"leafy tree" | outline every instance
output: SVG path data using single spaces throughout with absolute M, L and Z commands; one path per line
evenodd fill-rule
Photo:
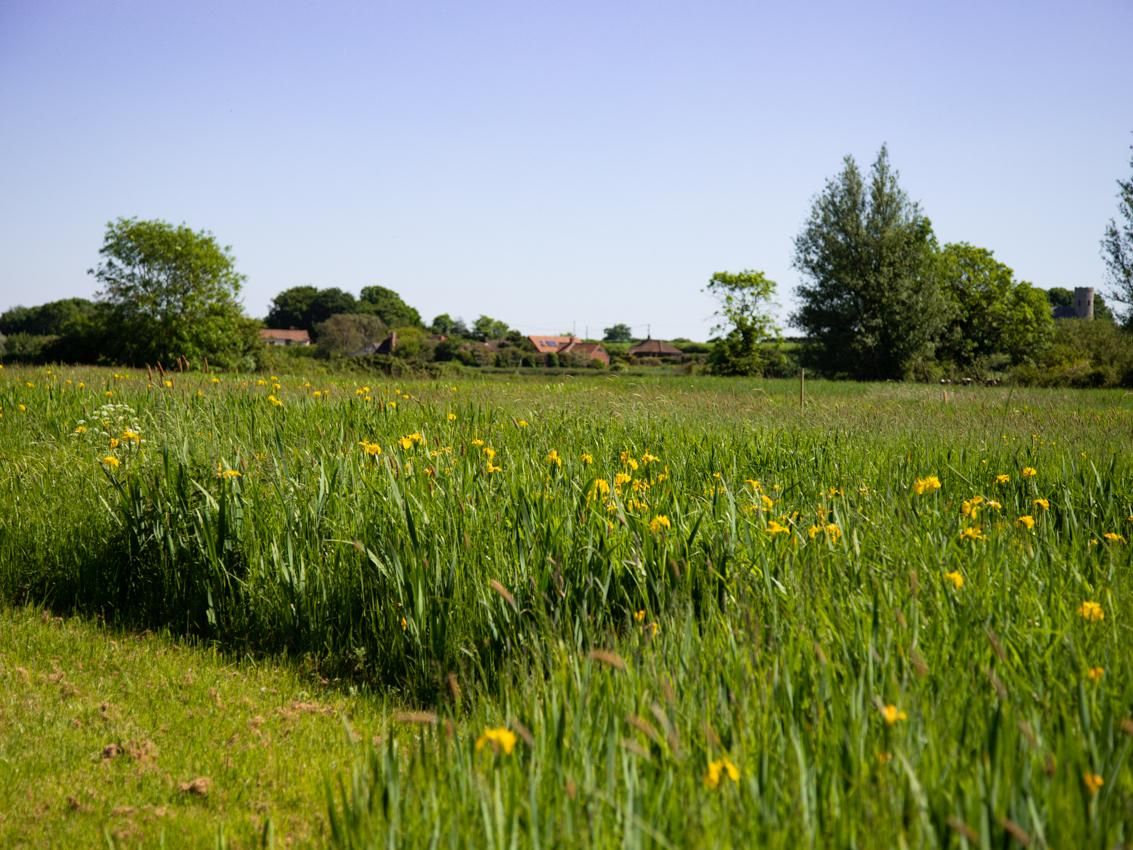
M 494 319 L 485 315 L 481 315 L 473 324 L 471 336 L 476 339 L 481 340 L 492 340 L 501 339 L 509 335 L 510 329 L 506 322 Z
M 1127 327 L 1133 328 L 1133 176 L 1128 180 L 1118 180 L 1118 207 L 1120 222 L 1112 218 L 1108 223 L 1101 245 L 1102 255 L 1107 267 L 1109 281 L 1112 285 L 1111 298 L 1127 308 L 1124 319 Z M 1133 156 L 1130 163 L 1133 168 Z
M 629 342 L 633 340 L 631 327 L 627 324 L 621 323 L 617 323 L 612 326 L 604 329 L 603 334 L 603 341 L 610 342 Z
M 1015 281 L 1013 269 L 994 258 L 993 252 L 965 243 L 946 244 L 939 257 L 940 280 L 950 304 L 950 318 L 939 343 L 938 354 L 963 369 L 980 365 L 997 356 L 1007 357 L 1013 364 L 1032 361 L 1050 344 L 1054 329 L 1048 295 L 1028 284 Z
M 308 318 L 313 338 L 318 339 L 317 326 L 335 315 L 360 312 L 358 302 L 352 294 L 336 287 L 319 290 L 312 300 L 308 309 Z
M 315 327 L 320 353 L 329 356 L 342 356 L 354 354 L 372 342 L 380 341 L 386 334 L 387 328 L 380 318 L 374 315 L 351 313 L 336 313 Z
M 381 286 L 368 286 L 361 290 L 357 311 L 377 315 L 388 327 L 423 327 L 422 321 L 418 311 L 404 302 L 395 291 Z
M 469 329 L 461 318 L 453 319 L 448 313 L 443 313 L 434 318 L 429 329 L 435 334 L 450 336 L 469 336 Z
M 769 359 L 764 344 L 779 333 L 765 308 L 775 289 L 775 284 L 760 271 L 746 270 L 738 273 L 716 272 L 704 290 L 717 299 L 719 306 L 716 314 L 718 321 L 713 331 L 717 336 L 709 357 L 709 370 L 716 374 L 737 375 L 762 375 Z
M 268 327 L 282 329 L 302 329 L 311 331 L 313 326 L 310 317 L 312 303 L 319 292 L 317 287 L 309 285 L 290 287 L 276 295 L 271 304 L 265 322 Z
M 936 243 L 930 221 L 898 185 L 898 174 L 891 169 L 886 146 L 882 146 L 866 183 L 853 158 L 847 155 L 840 175 L 827 181 L 795 243 L 794 265 L 806 278 L 797 290 L 801 305 L 791 321 L 809 335 L 808 362 L 825 372 L 845 374 L 860 379 L 890 379 L 906 377 L 933 357 L 934 343 L 947 318 L 947 305 L 935 273 Z
M 209 231 L 194 231 L 184 224 L 175 226 L 163 221 L 121 218 L 107 225 L 99 266 L 89 271 L 102 285 L 98 297 L 108 308 L 110 356 L 131 364 L 170 363 L 183 356 L 195 364 L 205 358 L 222 367 L 251 366 L 257 343 L 254 323 L 244 316 L 237 299 L 243 281 L 229 247 L 221 247 Z
M 50 302 L 34 307 L 14 307 L 0 315 L 0 332 L 12 334 L 17 333 L 40 335 L 62 336 L 95 320 L 97 308 L 94 302 L 83 298 L 70 298 Z

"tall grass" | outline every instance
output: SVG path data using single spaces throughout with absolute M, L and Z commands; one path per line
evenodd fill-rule
M 6 370 L 0 380 L 0 451 L 8 474 L 0 484 L 0 592 L 10 600 L 35 599 L 140 625 L 164 625 L 237 649 L 290 653 L 330 674 L 398 693 L 403 703 L 436 713 L 393 728 L 370 758 L 328 795 L 332 834 L 346 847 L 450 841 L 472 845 L 995 846 L 1025 839 L 1036 846 L 1109 846 L 1129 840 L 1133 787 L 1128 765 L 1133 698 L 1128 625 L 1133 507 L 1133 405 L 1124 394 L 965 388 L 944 395 L 930 387 L 813 384 L 803 409 L 791 384 L 690 379 L 370 384 L 177 375 L 169 386 L 140 374 Z M 511 754 L 475 742 L 486 728 L 510 727 L 520 738 Z M 708 788 L 709 766 L 727 755 L 739 775 Z M 917 494 L 913 484 L 932 475 L 942 486 Z M 1105 619 L 1083 617 L 1083 602 L 1098 603 Z

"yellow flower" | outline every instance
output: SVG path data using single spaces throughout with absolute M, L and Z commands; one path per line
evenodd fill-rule
M 211 379 L 211 383 L 214 384 L 218 384 L 220 383 L 220 379 L 218 377 L 214 376 Z
M 580 456 L 580 461 L 585 465 L 591 465 L 593 462 L 593 456 L 588 452 L 583 452 Z
M 899 709 L 893 704 L 888 704 L 879 708 L 885 724 L 891 726 L 901 721 L 907 720 L 907 713 Z
M 517 739 L 516 733 L 504 727 L 486 728 L 476 742 L 475 747 L 476 751 L 480 751 L 489 744 L 493 747 L 493 752 L 498 754 L 502 751 L 505 755 L 509 755 L 513 752 Z
M 241 477 L 242 473 L 238 470 L 224 467 L 220 464 L 218 464 L 217 473 L 217 477 L 223 479 L 232 479 Z
M 112 455 L 108 455 L 101 459 L 101 463 L 106 467 L 112 469 L 116 469 L 120 466 L 120 462 L 118 458 Z
M 530 424 L 524 419 L 518 419 L 515 424 L 520 428 L 527 428 Z
M 710 762 L 703 783 L 710 789 L 718 788 L 721 782 L 725 777 L 735 783 L 739 782 L 739 768 L 725 755 L 724 757 Z
M 1088 668 L 1087 675 L 1092 682 L 1099 682 L 1104 675 L 1104 668 L 1096 666 Z
M 1036 477 L 1037 473 L 1036 469 L 1028 466 L 1023 468 L 1020 475 L 1024 478 L 1031 478 Z
M 615 487 L 620 488 L 633 480 L 632 475 L 622 472 L 615 473 L 614 481 Z
M 562 468 L 562 460 L 556 449 L 551 449 L 546 456 L 546 462 L 559 468 Z
M 639 623 L 643 622 L 646 614 L 645 610 L 641 609 L 634 613 L 634 617 L 635 621 Z
M 163 386 L 166 388 L 172 388 L 173 386 L 173 381 L 170 379 L 165 379 L 163 382 Z
M 129 442 L 140 443 L 141 441 L 141 437 L 139 433 L 129 429 L 125 429 L 121 436 L 121 440 Z
M 416 445 L 423 443 L 423 437 L 418 431 L 399 438 L 398 442 L 403 450 L 407 450 Z
M 918 478 L 914 481 L 913 489 L 916 495 L 923 495 L 937 491 L 941 488 L 941 483 L 939 479 L 936 475 L 930 475 L 924 478 Z
M 1033 502 L 1033 506 L 1034 506 L 1043 510 L 1049 510 L 1050 505 L 1049 501 L 1045 498 L 1036 498 Z
M 774 520 L 770 520 L 767 525 L 766 529 L 769 534 L 773 536 L 781 534 L 790 534 L 790 529 L 787 527 Z
M 359 444 L 363 451 L 367 455 L 376 456 L 382 454 L 382 448 L 377 442 L 361 441 Z
M 449 412 L 446 417 L 448 422 L 453 422 L 457 421 L 457 415 L 453 412 Z
M 604 496 L 608 495 L 610 491 L 610 486 L 609 482 L 603 479 L 597 479 L 592 483 L 591 493 L 591 497 Z
M 1083 781 L 1088 791 L 1092 795 L 1096 795 L 1104 784 L 1104 780 L 1101 775 L 1090 772 L 1083 773 Z
M 400 626 L 403 631 L 407 631 L 407 619 L 403 615 L 400 619 Z
M 985 505 L 990 509 L 999 510 L 1002 508 L 1002 504 L 996 500 L 986 500 Z
M 1105 617 L 1104 611 L 1101 605 L 1094 601 L 1087 601 L 1082 602 L 1078 609 L 1078 613 L 1082 618 L 1088 622 L 1094 622 L 1103 621 Z
M 1125 543 L 1126 539 L 1121 535 L 1115 532 L 1105 532 L 1102 536 L 1105 540 L 1111 543 Z
M 82 434 L 87 431 L 87 427 L 84 425 L 78 425 L 74 430 L 74 434 Z
M 646 450 L 641 457 L 641 463 L 643 466 L 647 466 L 659 460 L 659 457 L 653 455 Z
M 955 589 L 959 590 L 963 588 L 965 580 L 963 575 L 958 571 L 951 571 L 944 574 L 945 580 L 951 582 Z
M 1016 524 L 1029 530 L 1034 528 L 1035 520 L 1033 516 L 1029 515 L 1021 515 L 1016 520 Z
M 960 540 L 971 540 L 975 541 L 988 539 L 983 533 L 981 527 L 977 526 L 970 526 L 963 529 L 960 534 Z
M 27 408 L 25 404 L 19 403 L 17 406 L 17 410 L 22 413 L 22 412 L 26 412 Z
M 283 405 L 282 401 L 277 397 L 273 393 L 267 396 L 268 402 L 277 407 L 282 407 Z
M 769 511 L 774 505 L 774 501 L 769 497 L 765 494 L 761 493 L 760 497 L 762 509 Z
M 112 437 L 109 441 L 109 448 L 114 449 L 118 447 L 120 443 L 119 439 Z
M 1010 482 L 1010 475 L 1001 473 L 996 475 L 995 479 L 995 483 L 1001 485 L 1006 484 Z
M 482 447 L 482 452 L 490 463 L 496 455 L 496 450 L 487 446 Z
M 973 497 L 973 499 L 966 500 L 962 503 L 961 512 L 963 516 L 974 519 L 978 516 L 979 506 L 982 501 L 982 497 Z
M 637 470 L 639 465 L 637 460 L 627 451 L 623 450 L 620 454 L 619 460 L 622 465 L 633 471 Z
M 670 521 L 666 515 L 657 515 L 649 523 L 650 530 L 655 534 L 660 533 L 663 529 L 667 530 L 671 528 L 671 524 Z
M 387 402 L 387 407 L 391 410 L 396 410 L 397 406 L 397 402 L 392 400 Z M 369 397 L 367 396 L 366 400 L 369 400 Z
M 486 472 L 489 474 L 493 474 L 502 471 L 502 467 L 495 465 L 489 460 L 486 467 Z
M 475 438 L 471 440 L 471 445 L 475 447 L 480 447 L 484 446 L 484 441 L 479 438 Z

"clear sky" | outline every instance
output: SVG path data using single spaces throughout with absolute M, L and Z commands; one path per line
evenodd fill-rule
M 787 317 L 798 277 L 791 264 L 793 242 L 814 197 L 850 153 L 866 168 L 884 141 L 904 187 L 933 221 L 939 240 L 980 244 L 1040 287 L 1102 284 L 1099 246 L 1105 224 L 1117 211 L 1115 179 L 1128 177 L 1133 128 L 1132 0 L 950 0 L 810 0 L 806 2 L 588 2 L 212 2 L 0 0 L 0 309 L 96 292 L 90 276 L 107 222 L 118 217 L 160 218 L 212 231 L 237 257 L 248 314 L 263 317 L 274 294 L 293 285 L 393 287 L 428 320 L 442 311 L 471 321 L 483 312 L 528 332 L 590 331 L 621 321 L 656 337 L 708 337 L 714 306 L 701 289 L 715 270 L 761 269 L 778 282 L 779 316 Z

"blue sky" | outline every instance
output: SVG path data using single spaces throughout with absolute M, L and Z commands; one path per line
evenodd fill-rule
M 392 287 L 428 319 L 443 311 L 472 320 L 483 312 L 529 332 L 591 331 L 622 321 L 658 337 L 708 337 L 714 304 L 701 290 L 715 270 L 761 269 L 778 282 L 778 316 L 787 318 L 799 278 L 791 266 L 792 245 L 814 196 L 850 153 L 865 168 L 885 141 L 904 187 L 932 219 L 940 242 L 967 241 L 991 249 L 1021 277 L 1042 286 L 1101 285 L 1104 268 L 1097 249 L 1106 221 L 1117 213 L 1115 179 L 1128 177 L 1133 128 L 1132 3 L 1127 0 L 936 2 L 539 2 L 263 3 L 65 2 L 0 0 L 0 308 L 94 294 L 93 267 L 107 221 L 121 216 L 164 219 L 211 231 L 232 249 L 247 280 L 243 301 L 250 315 L 263 316 L 274 293 L 293 285 Z

